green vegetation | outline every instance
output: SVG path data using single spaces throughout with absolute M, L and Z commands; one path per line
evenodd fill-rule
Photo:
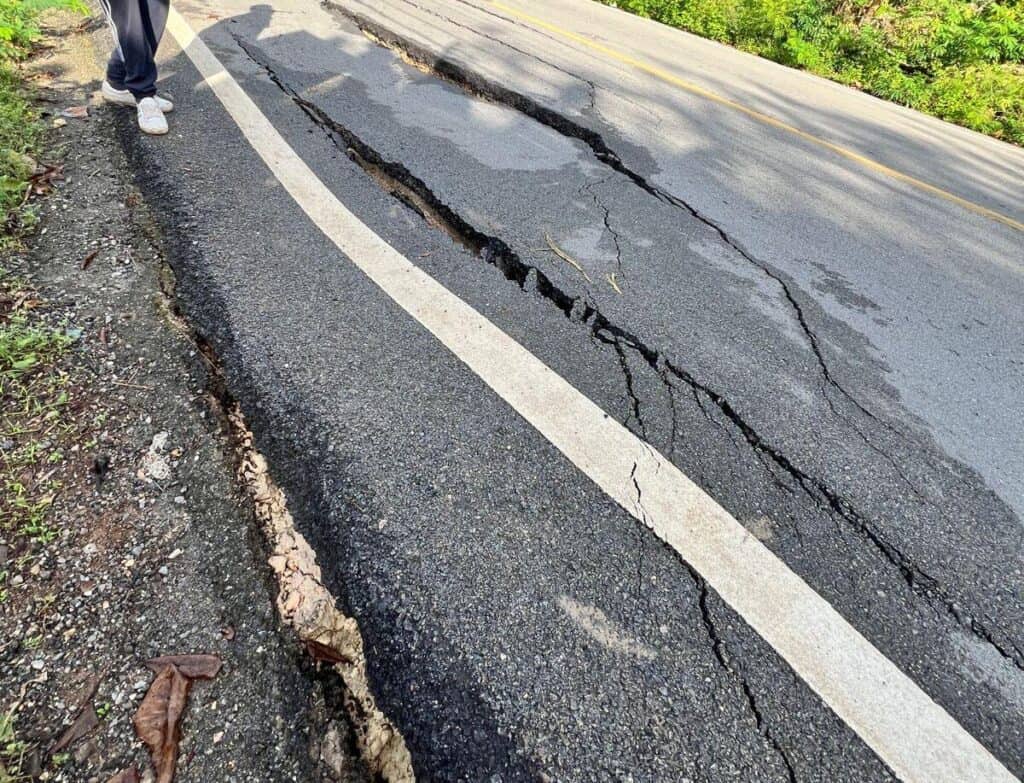
M 12 783 L 28 779 L 22 773 L 22 766 L 27 747 L 25 743 L 17 739 L 15 732 L 13 710 L 0 715 L 0 783 Z
M 804 69 L 1012 143 L 1024 144 L 1024 0 L 747 0 L 599 0 L 605 3 L 729 44 L 783 64 Z
M 69 375 L 59 361 L 75 338 L 75 332 L 46 319 L 40 309 L 42 303 L 24 280 L 12 277 L 0 268 L 0 509 L 0 539 L 13 544 L 19 571 L 32 556 L 25 543 L 47 544 L 58 535 L 50 520 L 51 507 L 60 483 L 52 478 L 52 466 L 65 458 L 61 444 L 73 430 L 73 418 L 68 408 Z M 31 105 L 19 66 L 40 36 L 38 21 L 40 12 L 53 7 L 87 12 L 82 0 L 0 0 L 0 249 L 8 249 L 31 220 L 28 198 L 42 139 L 42 129 L 36 109 Z M 0 714 L 0 783 L 18 783 L 29 780 L 24 764 L 29 745 L 17 737 L 14 720 L 16 706 Z M 0 570 L 0 605 L 8 600 L 10 569 Z M 37 649 L 42 643 L 41 635 L 25 640 L 26 649 Z
M 49 523 L 50 510 L 59 485 L 51 476 L 48 467 L 63 459 L 63 440 L 71 428 L 70 415 L 67 411 L 69 376 L 59 365 L 59 360 L 74 340 L 74 331 L 47 322 L 36 310 L 41 304 L 24 282 L 0 272 L 0 444 L 0 490 L 4 499 L 0 506 L 0 533 L 47 544 L 58 534 Z
M 27 57 L 40 34 L 38 23 L 39 15 L 45 10 L 55 8 L 71 9 L 83 12 L 87 10 L 81 0 L 0 0 L 0 213 L 3 222 L 1 246 L 9 244 L 11 238 L 32 216 L 24 209 L 31 177 L 36 165 L 33 157 L 38 151 L 41 133 L 37 112 L 28 100 L 21 75 L 17 69 L 17 64 Z

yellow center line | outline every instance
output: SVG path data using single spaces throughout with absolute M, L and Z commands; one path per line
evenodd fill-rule
M 491 0 L 491 5 L 510 16 L 575 42 L 620 63 L 630 66 L 693 94 L 740 112 L 762 123 L 794 135 L 871 170 L 899 181 L 955 204 L 969 211 L 996 221 L 1019 231 L 1024 231 L 1024 224 L 1006 215 L 956 195 L 948 191 L 895 169 L 847 148 L 816 136 L 771 116 L 718 94 L 654 65 L 599 43 L 587 37 L 560 27 L 538 17 L 525 13 L 496 0 Z

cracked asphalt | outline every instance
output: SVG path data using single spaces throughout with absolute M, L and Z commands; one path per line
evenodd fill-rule
M 401 253 L 497 325 L 700 485 L 1017 776 L 1024 774 L 1024 611 L 1021 516 L 1024 511 L 1024 346 L 1022 233 L 844 161 L 692 95 L 675 93 L 480 1 L 407 0 L 204 4 L 193 0 L 177 7 L 291 146 L 344 204 Z M 378 704 L 403 732 L 423 780 L 889 780 L 895 776 L 694 569 L 615 503 L 338 252 L 274 179 L 171 39 L 162 48 L 163 87 L 180 105 L 165 140 L 141 139 L 126 114 L 120 130 L 140 188 L 160 219 L 186 313 L 223 359 L 227 381 L 345 609 L 359 620 Z M 689 69 L 735 100 L 759 101 L 845 144 L 870 143 L 882 162 L 1021 220 L 1024 153 L 1004 145 L 974 136 L 816 80 L 574 0 L 515 4 L 629 49 L 646 35 L 648 57 Z

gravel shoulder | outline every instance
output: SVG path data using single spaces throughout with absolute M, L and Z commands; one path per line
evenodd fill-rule
M 44 49 L 29 67 L 49 117 L 51 155 L 63 165 L 63 178 L 39 204 L 40 228 L 21 251 L 7 253 L 0 266 L 26 280 L 40 304 L 36 316 L 65 329 L 74 341 L 59 365 L 67 380 L 69 423 L 59 442 L 48 444 L 56 456 L 46 479 L 56 482 L 46 536 L 24 536 L 16 530 L 0 530 L 0 572 L 5 573 L 0 614 L 0 711 L 16 752 L 6 755 L 0 780 L 106 781 L 131 764 L 146 771 L 148 754 L 133 732 L 132 717 L 153 678 L 144 661 L 167 654 L 214 653 L 225 663 L 217 677 L 193 686 L 183 722 L 177 781 L 364 780 L 367 776 L 358 762 L 337 676 L 317 670 L 290 630 L 282 629 L 274 604 L 276 586 L 252 506 L 236 482 L 236 457 L 223 414 L 209 386 L 210 364 L 175 311 L 172 276 L 161 255 L 160 236 L 130 178 L 117 133 L 127 118 L 97 103 L 99 49 L 105 32 L 97 21 L 54 16 Z M 58 752 L 50 752 L 65 730 L 91 708 L 99 724 Z M 88 106 L 87 117 L 60 117 L 69 106 Z

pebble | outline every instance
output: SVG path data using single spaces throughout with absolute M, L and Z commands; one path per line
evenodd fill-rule
M 167 566 L 162 566 L 158 569 L 158 573 L 162 576 L 167 576 L 169 572 L 169 570 Z
M 74 753 L 74 758 L 77 763 L 82 764 L 92 755 L 96 748 L 96 747 L 93 741 L 88 741 L 77 748 Z

